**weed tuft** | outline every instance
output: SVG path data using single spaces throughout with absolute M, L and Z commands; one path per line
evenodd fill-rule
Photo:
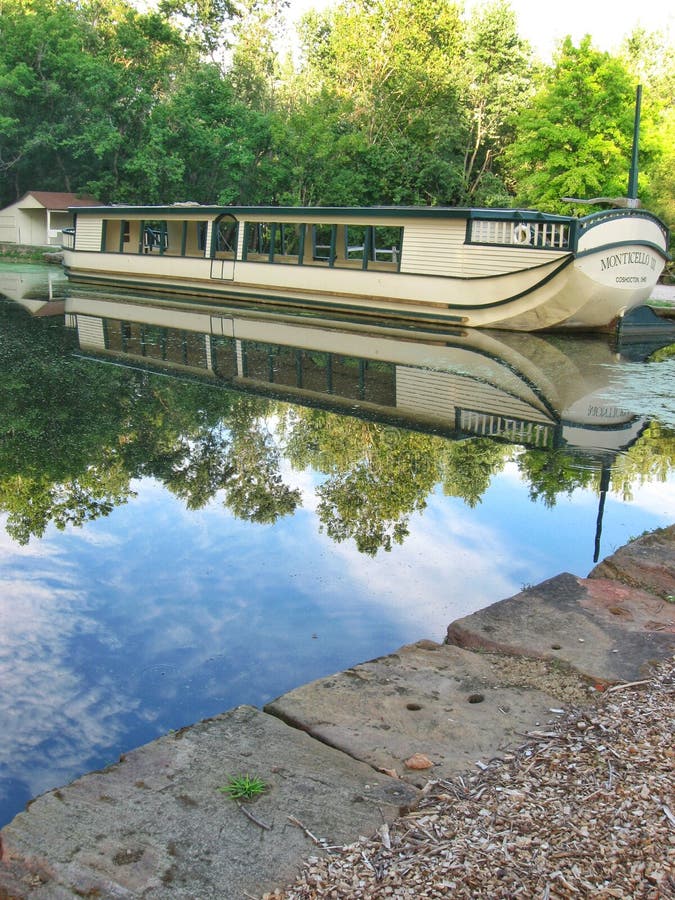
M 247 774 L 230 777 L 227 784 L 218 788 L 220 792 L 227 794 L 233 799 L 238 800 L 251 800 L 261 795 L 267 788 L 266 782 L 256 776 L 251 777 Z

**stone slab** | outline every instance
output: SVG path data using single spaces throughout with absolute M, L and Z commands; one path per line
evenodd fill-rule
M 601 562 L 591 572 L 588 578 L 609 578 L 657 595 L 662 599 L 675 598 L 675 525 L 649 533 L 625 545 Z
M 265 710 L 379 770 L 385 770 L 421 787 L 430 779 L 448 777 L 500 756 L 505 746 L 523 741 L 522 734 L 552 719 L 551 708 L 560 708 L 559 698 L 527 685 L 527 679 L 506 676 L 489 657 L 451 646 L 422 641 L 390 654 L 298 688 L 267 704 Z M 420 771 L 409 770 L 404 762 L 416 754 L 425 755 L 434 767 Z
M 675 607 L 653 594 L 631 588 L 611 579 L 584 579 L 565 573 L 457 621 L 448 626 L 447 642 L 466 649 L 498 652 L 563 661 L 590 680 L 606 684 L 640 679 L 652 661 L 664 659 L 675 651 L 674 619 Z
M 118 764 L 81 778 L 66 787 L 43 794 L 1 831 L 0 897 L 57 899 L 87 896 L 110 898 L 166 898 L 204 900 L 256 896 L 294 878 L 307 856 L 321 852 L 304 831 L 288 820 L 292 815 L 316 837 L 337 845 L 355 840 L 361 834 L 370 834 L 416 801 L 417 790 L 317 742 L 253 707 L 242 707 L 164 737 L 125 755 Z M 270 786 L 267 792 L 247 807 L 268 829 L 250 820 L 229 797 L 218 791 L 231 775 L 256 774 Z

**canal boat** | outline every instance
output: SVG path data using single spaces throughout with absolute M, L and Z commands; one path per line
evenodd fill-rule
M 216 302 L 251 301 L 364 316 L 386 317 L 392 321 L 527 331 L 554 329 L 581 330 L 611 330 L 628 310 L 647 301 L 668 258 L 669 231 L 657 217 L 637 207 L 609 209 L 581 217 L 548 214 L 532 210 L 425 207 L 320 208 L 316 207 L 229 207 L 179 203 L 166 206 L 114 206 L 77 208 L 73 232 L 66 234 L 63 252 L 66 274 L 73 281 L 199 296 Z

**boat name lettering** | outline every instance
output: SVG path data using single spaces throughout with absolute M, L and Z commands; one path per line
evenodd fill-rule
M 624 265 L 640 265 L 649 266 L 653 271 L 656 267 L 657 263 L 656 257 L 649 253 L 642 251 L 622 251 L 624 252 L 615 253 L 601 259 L 601 271 Z
M 603 406 L 589 405 L 587 415 L 590 417 L 608 419 L 625 418 L 630 416 L 631 414 L 628 410 L 614 406 Z

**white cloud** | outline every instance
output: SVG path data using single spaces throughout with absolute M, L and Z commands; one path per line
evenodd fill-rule
M 671 475 L 670 479 L 665 482 L 653 482 L 634 487 L 632 491 L 632 497 L 628 502 L 633 506 L 653 515 L 663 516 L 668 524 L 675 520 L 675 476 Z M 611 494 L 619 500 L 623 499 L 620 494 Z
M 324 556 L 332 561 L 338 574 L 337 591 L 362 597 L 361 601 L 382 609 L 388 618 L 397 617 L 409 632 L 412 624 L 417 638 L 443 639 L 449 623 L 491 603 L 516 593 L 521 588 L 509 573 L 508 548 L 501 542 L 497 531 L 482 525 L 467 514 L 461 503 L 436 503 L 432 496 L 425 512 L 411 517 L 409 535 L 402 546 L 394 546 L 391 552 L 380 552 L 374 561 L 359 552 L 351 540 L 336 544 L 323 534 L 320 539 L 325 546 Z M 333 593 L 328 591 L 323 602 L 333 602 Z M 451 576 L 448 575 L 448 560 L 451 560 Z

